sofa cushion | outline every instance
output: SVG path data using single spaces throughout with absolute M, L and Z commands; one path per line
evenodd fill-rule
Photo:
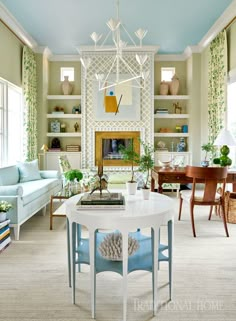
M 19 181 L 19 171 L 16 165 L 12 166 L 0 168 L 0 186 L 9 185 L 14 185 L 18 183 Z
M 37 159 L 29 162 L 17 162 L 17 167 L 19 168 L 20 176 L 20 182 L 26 182 L 36 180 L 42 179 L 41 178 L 38 166 L 38 161 Z
M 24 184 L 19 184 L 22 186 L 23 190 L 23 195 L 22 197 L 23 205 L 25 205 L 33 201 L 39 197 L 44 194 L 46 194 L 52 190 L 52 189 L 58 185 L 59 180 L 55 179 L 40 179 L 42 180 L 38 180 L 22 183 Z

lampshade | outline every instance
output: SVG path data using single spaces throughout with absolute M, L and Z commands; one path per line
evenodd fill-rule
M 44 152 L 48 151 L 48 146 L 45 144 L 43 144 L 41 148 L 41 150 L 45 151 Z
M 227 145 L 232 146 L 236 146 L 236 142 L 233 136 L 229 130 L 224 128 L 224 129 L 221 130 L 214 143 L 214 145 L 218 146 Z

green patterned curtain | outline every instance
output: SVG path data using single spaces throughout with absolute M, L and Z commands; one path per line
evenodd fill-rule
M 34 52 L 25 45 L 23 49 L 22 74 L 23 85 L 24 107 L 24 142 L 23 151 L 25 160 L 29 161 L 33 160 L 37 158 L 37 89 L 36 66 L 36 60 Z
M 209 140 L 212 144 L 214 142 L 221 129 L 225 127 L 226 98 L 227 83 L 226 79 L 227 71 L 227 44 L 226 31 L 224 30 L 218 34 L 216 38 L 211 42 L 210 47 L 210 53 L 208 69 L 208 120 Z

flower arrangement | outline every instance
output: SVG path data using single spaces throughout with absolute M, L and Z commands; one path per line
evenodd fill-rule
M 2 200 L 4 201 L 0 201 L 0 212 L 7 212 L 13 207 L 12 204 L 8 203 L 9 202 Z

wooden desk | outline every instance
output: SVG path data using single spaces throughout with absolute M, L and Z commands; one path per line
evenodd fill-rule
M 158 183 L 158 192 L 162 194 L 163 190 L 162 185 L 165 183 L 176 183 L 185 184 L 192 183 L 192 179 L 187 177 L 186 176 L 184 166 L 183 168 L 171 169 L 173 168 L 168 169 L 164 169 L 160 167 L 154 167 L 151 174 L 151 191 L 154 191 L 155 183 L 156 180 Z M 233 192 L 236 192 L 236 171 L 229 171 L 228 174 L 227 179 L 227 183 L 232 183 L 233 187 Z

